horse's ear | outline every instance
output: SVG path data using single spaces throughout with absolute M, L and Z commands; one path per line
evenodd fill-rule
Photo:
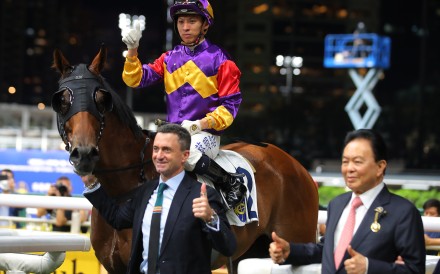
M 99 52 L 95 57 L 90 66 L 89 65 L 89 70 L 96 73 L 98 75 L 100 74 L 103 69 L 105 65 L 107 54 L 107 49 L 105 45 L 103 44 L 102 44 Z
M 59 49 L 55 49 L 53 55 L 54 61 L 52 67 L 53 68 L 55 68 L 59 73 L 63 75 L 71 69 L 71 66 L 68 60 L 67 60 Z

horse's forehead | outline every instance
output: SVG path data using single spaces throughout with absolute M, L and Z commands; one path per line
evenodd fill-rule
M 62 78 L 59 82 L 60 87 L 65 86 L 67 86 L 73 82 L 75 83 L 85 81 L 96 82 L 100 84 L 102 83 L 102 81 L 99 75 L 96 75 L 91 72 L 88 68 L 86 64 L 80 64 L 73 67 L 71 73 L 70 71 L 69 75 L 64 78 Z
M 67 88 L 72 92 L 73 98 L 72 104 L 69 110 L 66 114 L 64 118 L 66 121 L 75 114 L 82 111 L 87 111 L 94 115 L 99 120 L 101 120 L 99 111 L 96 108 L 93 96 L 95 92 L 99 89 L 104 89 L 104 85 L 99 77 L 90 72 L 85 64 L 81 64 L 74 67 L 71 73 L 65 78 L 60 80 L 59 85 L 61 90 Z

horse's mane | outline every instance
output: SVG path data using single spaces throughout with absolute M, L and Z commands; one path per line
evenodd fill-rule
M 105 89 L 110 93 L 112 97 L 113 107 L 112 111 L 118 118 L 121 122 L 129 127 L 134 134 L 136 138 L 142 138 L 143 136 L 142 128 L 138 124 L 136 119 L 132 111 L 125 102 L 123 102 L 120 96 L 113 89 L 107 82 L 104 77 L 100 76 L 104 85 Z

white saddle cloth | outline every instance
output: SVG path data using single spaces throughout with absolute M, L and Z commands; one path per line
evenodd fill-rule
M 237 173 L 244 174 L 244 177 L 240 178 L 247 189 L 246 198 L 234 208 L 227 212 L 227 216 L 230 224 L 236 226 L 243 226 L 251 222 L 258 221 L 257 194 L 254 173 L 253 169 L 247 160 L 239 154 L 230 150 L 220 150 L 219 155 L 214 159 L 218 164 L 227 171 L 231 173 Z M 212 182 L 207 178 L 201 175 L 198 175 L 198 180 L 207 184 L 213 186 Z

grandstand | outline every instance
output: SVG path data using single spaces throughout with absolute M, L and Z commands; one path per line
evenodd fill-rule
M 51 108 L 39 109 L 35 106 L 14 104 L 0 103 L 0 149 L 15 149 L 19 151 L 27 149 L 35 149 L 44 151 L 51 150 L 56 150 L 65 149 L 58 132 L 57 127 L 56 114 Z M 141 113 L 135 113 L 136 118 L 140 126 L 145 129 L 154 129 L 154 120 L 158 118 L 165 119 L 165 114 Z

